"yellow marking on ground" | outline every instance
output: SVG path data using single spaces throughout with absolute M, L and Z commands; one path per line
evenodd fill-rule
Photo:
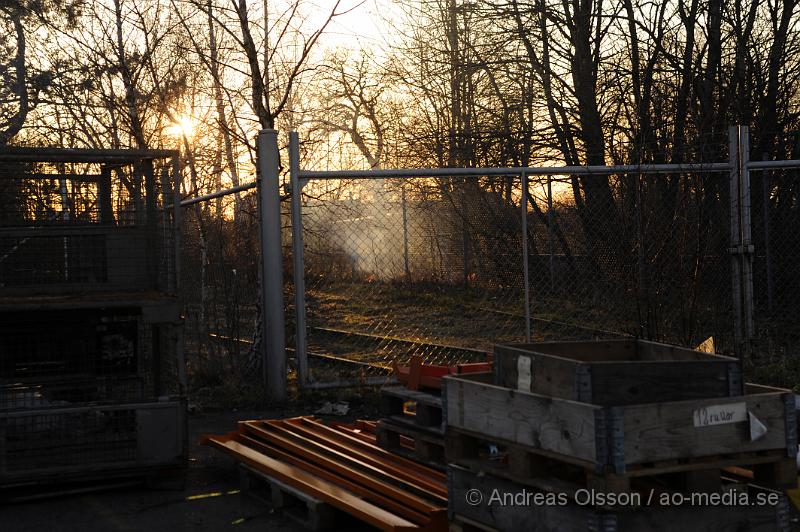
M 184 499 L 187 501 L 198 500 L 216 497 L 219 497 L 225 495 L 234 495 L 240 493 L 240 490 L 230 490 L 225 492 L 211 492 L 207 493 L 188 496 Z

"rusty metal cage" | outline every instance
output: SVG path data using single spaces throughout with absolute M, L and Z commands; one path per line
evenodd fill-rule
M 177 297 L 178 196 L 179 163 L 175 152 L 147 150 L 85 150 L 5 148 L 0 149 L 0 499 L 6 489 L 33 482 L 46 483 L 59 479 L 128 474 L 141 477 L 166 468 L 183 468 L 186 455 L 185 402 L 185 373 L 183 365 L 181 307 Z

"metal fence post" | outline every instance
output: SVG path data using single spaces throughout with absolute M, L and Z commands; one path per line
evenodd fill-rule
M 177 152 L 170 158 L 173 183 L 172 214 L 173 218 L 174 230 L 173 236 L 174 240 L 173 244 L 174 248 L 174 292 L 178 293 L 180 289 L 182 259 L 181 255 L 182 249 L 182 221 L 181 198 L 181 184 L 182 178 L 179 154 Z
M 528 179 L 527 173 L 523 171 L 521 174 L 521 227 L 523 272 L 525 315 L 525 326 L 526 342 L 531 343 L 530 289 L 528 255 L 528 229 L 527 225 Z
M 554 254 L 553 223 L 553 207 L 552 184 L 552 176 L 548 175 L 547 178 L 547 217 L 548 239 L 549 263 L 549 267 L 551 290 L 553 290 L 555 286 L 554 265 Z
M 407 203 L 405 186 L 401 185 L 402 220 L 403 224 L 403 245 L 404 267 L 404 273 L 406 282 L 410 284 L 411 282 L 411 277 L 409 263 L 408 225 L 407 214 Z
M 290 175 L 292 220 L 293 270 L 295 310 L 295 356 L 297 364 L 298 383 L 301 388 L 305 387 L 308 382 L 307 340 L 305 294 L 304 244 L 303 237 L 302 208 L 302 190 L 303 186 L 299 178 L 300 155 L 299 150 L 299 136 L 297 132 L 290 132 L 289 140 Z
M 764 237 L 764 245 L 766 268 L 767 296 L 767 309 L 770 315 L 773 311 L 774 291 L 774 285 L 772 261 L 772 250 L 770 226 L 770 192 L 771 188 L 770 179 L 770 172 L 767 170 L 763 170 L 761 176 L 762 214 L 762 218 Z M 768 153 L 762 153 L 762 161 L 768 161 L 770 157 Z
M 729 131 L 729 159 L 730 169 L 729 190 L 730 212 L 730 246 L 729 250 L 731 257 L 731 277 L 733 312 L 733 321 L 734 347 L 737 357 L 743 357 L 743 351 L 742 347 L 743 341 L 742 313 L 741 260 L 740 250 L 741 246 L 741 226 L 739 200 L 740 196 L 739 189 L 740 180 L 739 175 L 740 162 L 739 149 L 739 126 L 730 126 Z
M 286 401 L 286 377 L 287 361 L 285 343 L 281 233 L 281 220 L 279 186 L 279 155 L 277 141 L 277 131 L 273 129 L 262 129 L 258 135 L 257 145 L 258 151 L 259 189 L 260 238 L 262 291 L 261 296 L 261 318 L 264 380 L 269 398 L 277 401 Z
M 751 339 L 755 336 L 754 322 L 753 275 L 753 264 L 754 246 L 752 241 L 750 173 L 748 168 L 749 158 L 749 126 L 740 126 L 739 130 L 740 186 L 740 193 L 739 206 L 742 212 L 740 219 L 742 226 L 741 230 L 742 240 L 741 245 L 743 294 L 743 310 L 744 314 L 743 321 L 745 328 L 745 348 L 749 351 Z

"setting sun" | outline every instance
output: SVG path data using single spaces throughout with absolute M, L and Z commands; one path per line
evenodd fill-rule
M 179 136 L 192 137 L 195 129 L 195 121 L 192 117 L 186 116 L 181 116 L 166 128 L 166 133 L 170 135 Z

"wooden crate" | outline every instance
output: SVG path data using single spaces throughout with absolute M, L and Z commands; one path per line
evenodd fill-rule
M 451 376 L 444 379 L 443 407 L 446 426 L 526 446 L 540 454 L 600 471 L 610 470 L 617 474 L 655 462 L 688 461 L 711 457 L 733 457 L 737 454 L 781 450 L 790 458 L 797 453 L 797 424 L 793 394 L 787 390 L 749 385 L 745 396 L 608 407 L 540 395 L 491 384 L 492 374 L 485 373 L 466 376 Z M 756 426 L 754 418 L 767 429 L 757 440 L 750 437 Z
M 747 488 L 747 497 L 756 497 L 758 493 L 769 494 L 778 501 L 777 505 L 752 506 L 732 505 L 708 506 L 694 506 L 687 504 L 669 507 L 647 504 L 646 494 L 641 496 L 640 506 L 626 505 L 603 509 L 587 504 L 578 504 L 573 500 L 558 499 L 558 494 L 538 491 L 493 475 L 475 473 L 457 466 L 448 467 L 448 491 L 451 531 L 465 532 L 474 530 L 497 531 L 528 530 L 534 532 L 584 532 L 588 530 L 607 532 L 707 532 L 727 530 L 746 530 L 750 532 L 789 531 L 789 510 L 787 498 L 781 494 L 755 488 Z M 515 497 L 514 503 L 501 503 L 503 497 Z
M 672 460 L 632 466 L 620 475 L 610 470 L 598 471 L 592 467 L 584 467 L 541 454 L 538 450 L 485 435 L 479 435 L 449 426 L 445 442 L 445 453 L 448 464 L 455 464 L 479 474 L 487 473 L 541 489 L 571 493 L 581 489 L 593 489 L 608 493 L 621 493 L 650 488 L 665 489 L 680 492 L 715 492 L 731 482 L 746 482 L 773 489 L 793 488 L 797 485 L 796 461 L 782 450 L 762 451 L 684 460 Z
M 494 353 L 494 383 L 503 387 L 606 406 L 610 406 L 734 396 L 743 395 L 741 367 L 738 359 L 647 341 L 631 339 L 626 340 L 559 342 L 547 342 L 530 344 L 496 345 Z

